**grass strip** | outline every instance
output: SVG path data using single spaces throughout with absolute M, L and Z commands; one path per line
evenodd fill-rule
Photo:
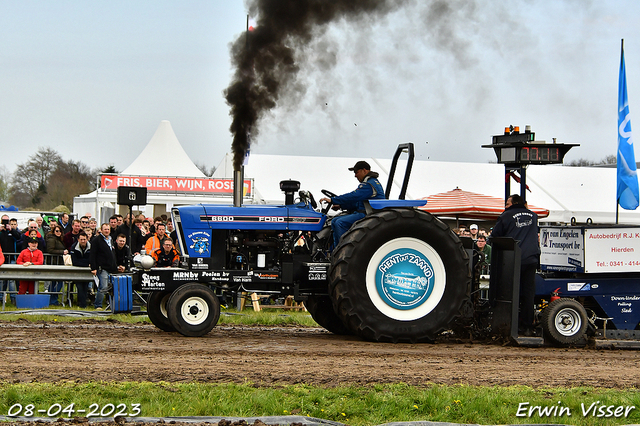
M 615 417 L 615 407 L 640 406 L 640 395 L 637 389 L 608 389 L 587 387 L 536 389 L 524 386 L 490 387 L 429 385 L 422 387 L 394 384 L 324 388 L 302 384 L 282 386 L 262 387 L 250 383 L 236 384 L 105 382 L 75 383 L 60 383 L 0 384 L 0 414 L 25 414 L 32 403 L 33 416 L 47 417 L 46 412 L 61 412 L 50 417 L 69 417 L 71 403 L 74 411 L 72 416 L 87 416 L 76 410 L 87 409 L 93 404 L 99 414 L 105 414 L 123 407 L 126 414 L 134 410 L 134 404 L 139 404 L 141 417 L 193 416 L 222 416 L 235 417 L 301 415 L 331 420 L 351 425 L 373 425 L 391 422 L 423 421 L 489 424 L 525 424 L 620 425 L 640 422 L 640 409 L 631 409 L 626 416 Z M 606 417 L 608 405 L 613 415 Z M 517 416 L 519 410 L 526 415 Z M 605 407 L 600 414 L 599 406 Z M 46 410 L 38 414 L 36 410 Z
M 283 326 L 319 327 L 319 325 L 313 320 L 308 312 L 294 311 L 285 311 L 281 309 L 272 309 L 266 308 L 259 312 L 255 312 L 249 308 L 240 312 L 234 309 L 223 309 L 218 324 L 223 325 L 260 325 Z M 18 321 L 62 323 L 67 323 L 76 321 L 85 322 L 89 320 L 117 322 L 132 324 L 152 324 L 146 315 L 118 314 L 108 315 L 104 313 L 94 316 L 72 316 L 56 315 L 53 311 L 49 314 L 46 309 L 31 313 L 21 313 L 11 314 L 17 310 L 12 307 L 7 307 L 5 311 L 0 317 L 0 321 Z M 96 313 L 94 309 L 60 309 L 61 312 L 72 312 L 77 311 L 87 314 Z

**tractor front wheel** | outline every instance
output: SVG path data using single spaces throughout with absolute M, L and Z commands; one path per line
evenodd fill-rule
M 151 322 L 158 328 L 164 331 L 172 332 L 176 329 L 172 326 L 167 313 L 167 303 L 171 295 L 171 291 L 154 291 L 150 293 L 147 302 L 147 314 Z
M 197 337 L 202 336 L 210 332 L 217 323 L 220 315 L 220 304 L 218 299 L 214 292 L 208 287 L 201 284 L 192 283 L 181 286 L 173 292 L 168 301 L 167 308 L 168 316 L 172 326 L 182 335 L 190 337 Z

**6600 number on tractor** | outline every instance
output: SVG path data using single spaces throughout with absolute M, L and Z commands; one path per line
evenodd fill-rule
M 401 144 L 395 153 L 386 191 L 388 197 L 399 158 L 403 152 L 408 154 L 402 190 L 398 199 L 370 200 L 366 205 L 367 214 L 345 233 L 336 247 L 332 247 L 330 205 L 318 206 L 311 192 L 300 190 L 300 182 L 288 180 L 279 183 L 285 195 L 284 205 L 242 205 L 240 200 L 233 205 L 201 204 L 172 208 L 172 214 L 185 267 L 177 268 L 153 268 L 149 257 L 139 259 L 133 279 L 135 289 L 149 293 L 147 304 L 148 316 L 157 327 L 166 331 L 176 331 L 186 336 L 201 336 L 211 331 L 220 317 L 220 294 L 252 292 L 282 296 L 293 295 L 296 301 L 302 301 L 316 322 L 335 334 L 353 334 L 372 341 L 407 342 L 431 341 L 458 318 L 469 299 L 471 280 L 468 255 L 458 237 L 439 219 L 417 208 L 427 202 L 420 200 L 404 200 L 414 155 L 412 144 Z M 234 186 L 242 190 L 241 177 Z M 328 198 L 336 195 L 323 189 Z

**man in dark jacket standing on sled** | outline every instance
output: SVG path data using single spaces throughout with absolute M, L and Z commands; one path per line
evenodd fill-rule
M 524 199 L 519 195 L 515 194 L 508 197 L 505 211 L 500 215 L 490 237 L 510 237 L 516 240 L 521 251 L 520 296 L 520 311 L 519 322 L 524 335 L 533 335 L 535 287 L 535 276 L 540 257 L 540 250 L 538 238 L 538 215 L 525 207 Z

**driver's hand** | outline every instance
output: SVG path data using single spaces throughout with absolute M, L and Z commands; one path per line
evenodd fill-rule
M 340 210 L 340 205 L 333 205 L 332 208 L 332 210 Z
M 323 203 L 331 203 L 331 198 L 325 198 L 327 197 L 320 199 L 320 202 Z

